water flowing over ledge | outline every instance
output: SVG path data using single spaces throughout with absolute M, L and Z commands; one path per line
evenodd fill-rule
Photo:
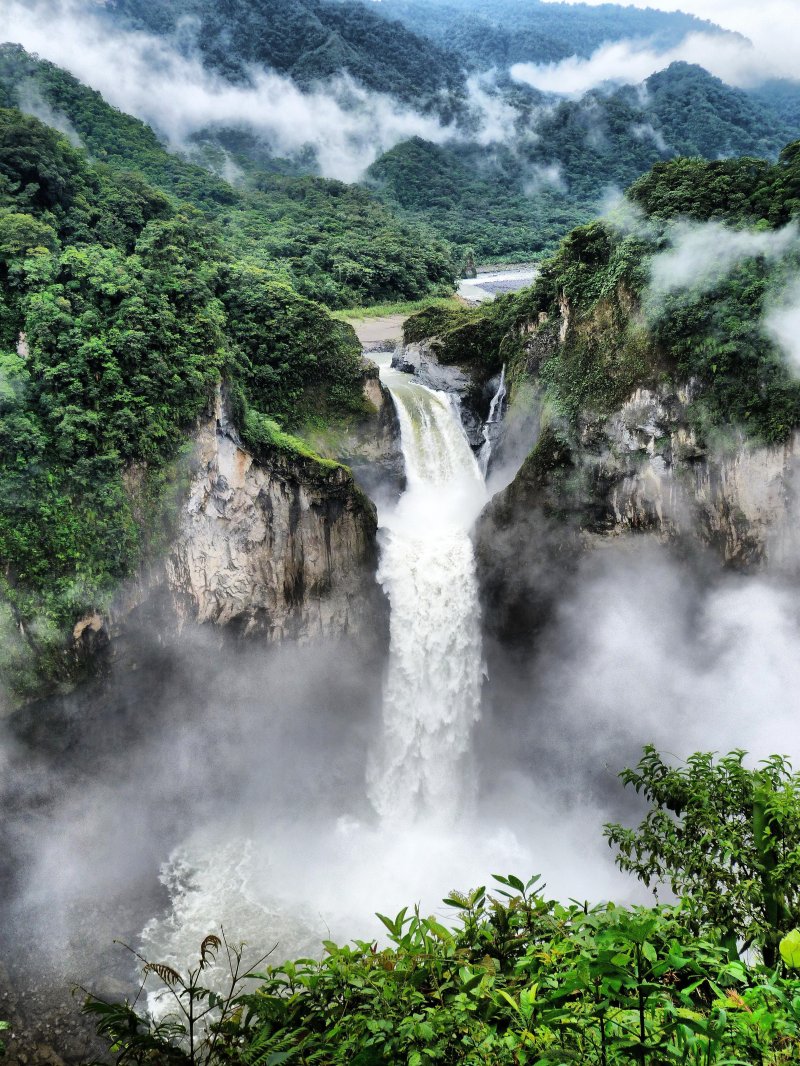
M 470 742 L 479 715 L 483 672 L 478 585 L 470 529 L 487 498 L 483 474 L 466 438 L 451 396 L 435 391 L 384 365 L 380 372 L 398 407 L 408 487 L 398 503 L 380 514 L 381 560 L 378 577 L 391 603 L 390 655 L 383 705 L 383 734 L 373 751 L 368 769 L 369 796 L 381 818 L 393 821 L 424 815 L 450 819 L 470 801 L 473 776 L 470 769 Z

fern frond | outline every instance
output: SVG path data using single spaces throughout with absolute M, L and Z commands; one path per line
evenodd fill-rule
M 200 967 L 202 971 L 208 965 L 216 960 L 216 954 L 222 945 L 221 939 L 213 934 L 209 934 L 203 941 L 200 948 Z
M 144 967 L 142 972 L 145 977 L 151 973 L 155 973 L 163 983 L 170 986 L 177 984 L 183 985 L 184 983 L 180 974 L 174 969 L 167 964 L 159 963 L 147 963 Z

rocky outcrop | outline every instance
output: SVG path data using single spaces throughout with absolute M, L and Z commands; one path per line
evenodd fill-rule
M 380 502 L 388 498 L 397 498 L 405 488 L 405 468 L 400 439 L 400 424 L 391 395 L 382 383 L 378 365 L 369 359 L 365 359 L 364 380 L 364 396 L 368 409 L 367 415 L 355 423 L 339 441 L 336 450 L 341 461 L 351 468 L 356 482 L 372 499 Z
M 740 433 L 729 432 L 713 449 L 702 444 L 686 413 L 693 397 L 692 385 L 678 390 L 638 388 L 619 410 L 602 424 L 583 423 L 580 440 L 586 444 L 595 519 L 586 525 L 587 535 L 618 535 L 633 530 L 648 530 L 665 539 L 693 538 L 715 549 L 725 564 L 746 568 L 767 563 L 773 566 L 788 566 L 796 548 L 794 486 L 800 453 L 800 434 L 794 434 L 784 445 L 768 447 L 751 443 Z
M 166 580 L 181 619 L 234 627 L 244 635 L 260 633 L 270 640 L 355 636 L 376 599 L 374 590 L 376 514 L 373 504 L 355 487 L 350 472 L 341 466 L 322 467 L 315 461 L 277 452 L 266 462 L 257 462 L 242 445 L 218 398 L 215 415 L 201 427 L 195 438 L 192 479 L 188 499 L 182 510 L 178 534 L 166 561 Z
M 166 552 L 120 591 L 106 615 L 93 614 L 77 623 L 73 635 L 76 654 L 87 661 L 103 651 L 117 657 L 124 645 L 128 627 L 164 625 L 167 617 L 180 628 L 188 624 L 213 625 L 233 634 L 277 642 L 288 638 L 304 641 L 332 637 L 375 648 L 385 639 L 386 605 L 375 579 L 377 558 L 375 505 L 356 485 L 348 468 L 276 449 L 257 459 L 243 444 L 229 416 L 222 388 L 218 390 L 213 407 L 193 435 L 188 466 L 188 487 L 184 490 Z
M 432 389 L 451 394 L 457 402 L 461 421 L 470 444 L 476 450 L 480 448 L 484 440 L 482 431 L 491 396 L 489 390 L 476 390 L 473 381 L 460 366 L 441 364 L 431 346 L 424 342 L 398 346 L 392 361 L 393 368 L 412 375 L 424 385 Z M 481 395 L 485 391 L 488 399 Z
M 800 432 L 782 446 L 760 446 L 731 431 L 713 447 L 703 445 L 687 414 L 695 391 L 691 384 L 675 391 L 665 386 L 636 389 L 617 411 L 606 418 L 583 416 L 574 430 L 553 422 L 543 432 L 513 482 L 493 499 L 478 522 L 475 535 L 486 623 L 489 633 L 510 646 L 519 638 L 528 641 L 546 622 L 550 608 L 563 594 L 563 584 L 583 553 L 630 534 L 646 534 L 665 543 L 707 551 L 723 565 L 745 571 L 765 567 L 780 571 L 795 571 L 800 557 L 797 486 L 800 475 Z

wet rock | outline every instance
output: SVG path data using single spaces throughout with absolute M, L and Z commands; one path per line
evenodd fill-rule
M 369 612 L 364 607 L 375 599 L 376 535 L 376 510 L 343 467 L 325 468 L 310 460 L 274 453 L 267 462 L 259 462 L 243 447 L 225 420 L 224 406 L 219 400 L 216 417 L 202 426 L 195 439 L 194 475 L 166 567 L 166 580 L 179 616 L 188 621 L 235 627 L 245 635 L 257 632 L 275 642 L 288 637 L 304 640 L 327 636 L 359 638 L 359 629 Z

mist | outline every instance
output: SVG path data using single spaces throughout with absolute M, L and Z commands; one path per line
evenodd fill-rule
M 800 28 L 796 20 L 797 10 L 794 0 L 764 0 L 756 5 L 749 0 L 660 0 L 659 9 L 667 11 L 682 11 L 713 22 L 728 30 L 742 35 L 752 42 L 769 77 L 776 76 L 797 77 L 796 57 L 800 46 Z M 629 0 L 631 7 L 653 7 L 651 0 Z M 592 5 L 602 4 L 607 0 L 579 0 Z M 578 0 L 567 0 L 569 4 Z M 772 71 L 784 72 L 780 75 Z
M 779 347 L 783 353 L 789 366 L 796 375 L 800 377 L 800 276 L 787 285 L 765 316 L 764 325 L 765 332 Z
M 322 176 L 356 182 L 374 160 L 399 142 L 418 136 L 437 144 L 466 139 L 485 145 L 512 137 L 516 112 L 502 101 L 495 88 L 493 72 L 467 80 L 467 87 L 472 129 L 468 132 L 453 123 L 444 123 L 439 117 L 420 113 L 386 94 L 371 92 L 344 73 L 305 92 L 289 78 L 265 67 L 250 67 L 246 84 L 235 84 L 210 71 L 195 52 L 178 51 L 177 44 L 141 31 L 125 30 L 100 17 L 89 0 L 7 0 L 0 15 L 0 39 L 22 44 L 26 49 L 62 67 L 99 92 L 110 103 L 150 124 L 177 151 L 191 150 L 190 136 L 206 128 L 246 128 L 266 141 L 274 155 L 292 157 L 311 147 Z M 27 106 L 24 92 L 20 103 L 43 118 L 41 106 Z
M 120 669 L 98 690 L 65 698 L 40 719 L 15 720 L 0 749 L 6 793 L 16 796 L 6 832 L 18 858 L 14 895 L 3 937 L 28 941 L 35 930 L 37 966 L 44 957 L 57 974 L 88 983 L 119 964 L 110 940 L 130 937 L 148 956 L 184 966 L 205 934 L 223 925 L 231 939 L 280 958 L 318 954 L 323 938 L 379 937 L 381 929 L 372 914 L 420 901 L 424 912 L 444 914 L 443 894 L 485 883 L 494 872 L 541 873 L 556 897 L 643 899 L 642 889 L 617 872 L 601 834 L 604 821 L 635 812 L 615 777 L 649 742 L 679 759 L 696 750 L 748 749 L 753 761 L 775 752 L 797 757 L 800 745 L 797 703 L 800 686 L 800 615 L 794 586 L 767 576 L 747 578 L 723 574 L 702 555 L 683 560 L 644 535 L 587 555 L 569 580 L 543 635 L 525 657 L 496 661 L 484 690 L 484 711 L 473 738 L 475 800 L 453 817 L 421 816 L 387 822 L 377 817 L 367 795 L 365 766 L 380 733 L 381 671 L 369 668 L 347 644 L 224 651 L 210 634 L 195 630 L 159 649 L 147 645 L 135 675 Z
M 663 224 L 648 218 L 639 207 L 617 191 L 611 191 L 601 206 L 601 216 L 620 235 L 635 235 L 646 241 L 658 241 L 663 248 L 650 259 L 648 285 L 644 291 L 643 308 L 648 316 L 657 317 L 663 314 L 668 297 L 695 296 L 713 291 L 740 266 L 748 261 L 758 261 L 775 270 L 772 290 L 767 297 L 760 324 L 765 339 L 775 343 L 789 371 L 800 376 L 800 261 L 800 231 L 794 222 L 774 231 L 754 228 L 736 228 L 714 221 L 702 223 L 681 219 Z
M 109 23 L 98 18 L 87 3 L 76 0 L 10 0 L 0 19 L 0 37 L 17 43 L 64 68 L 101 93 L 108 102 L 152 125 L 177 150 L 184 148 L 191 134 L 208 127 L 246 127 L 267 139 L 276 155 L 290 156 L 309 146 L 315 150 L 322 175 L 349 181 L 356 180 L 381 153 L 399 141 L 418 134 L 438 143 L 451 134 L 436 120 L 408 110 L 388 96 L 370 93 L 343 75 L 313 92 L 303 93 L 291 80 L 267 69 L 252 68 L 248 85 L 235 85 L 210 72 L 196 55 L 182 55 L 168 42 L 143 32 L 116 30 L 109 34 Z
M 659 298 L 671 292 L 682 289 L 709 290 L 715 287 L 739 265 L 749 259 L 760 258 L 767 262 L 778 262 L 800 248 L 800 232 L 794 223 L 775 231 L 737 229 L 715 222 L 700 224 L 679 221 L 668 228 L 669 248 L 652 259 L 650 293 L 652 297 Z
M 703 33 L 690 33 L 679 45 L 669 49 L 656 49 L 648 39 L 626 39 L 602 44 L 587 59 L 575 55 L 555 63 L 516 63 L 509 72 L 514 80 L 542 91 L 572 96 L 580 96 L 603 85 L 639 84 L 676 61 L 698 64 L 730 85 L 741 88 L 752 88 L 771 78 L 784 78 L 797 81 L 796 51 L 771 49 L 767 55 L 763 48 L 757 48 L 748 40 L 732 36 Z M 792 37 L 792 16 L 788 14 L 786 23 L 775 23 L 775 33 L 782 35 L 786 32 Z
M 750 765 L 774 753 L 800 758 L 800 545 L 781 529 L 780 565 L 748 577 L 728 572 L 697 542 L 672 547 L 647 534 L 591 542 L 564 567 L 547 552 L 563 531 L 530 521 L 531 557 L 524 561 L 501 526 L 484 531 L 508 580 L 552 599 L 552 609 L 510 648 L 481 630 L 480 588 L 458 585 L 446 563 L 472 551 L 475 518 L 491 494 L 506 489 L 540 434 L 540 397 L 525 397 L 526 413 L 509 412 L 505 451 L 486 484 L 473 485 L 457 549 L 429 556 L 452 530 L 435 511 L 446 495 L 435 476 L 382 526 L 380 581 L 404 561 L 416 580 L 436 569 L 438 588 L 425 604 L 435 637 L 459 605 L 466 616 L 462 659 L 448 660 L 453 644 L 434 644 L 441 666 L 414 689 L 411 669 L 421 654 L 412 627 L 423 600 L 413 583 L 391 602 L 404 659 L 393 673 L 390 655 L 366 653 L 346 640 L 266 647 L 160 618 L 130 624 L 117 660 L 93 683 L 12 712 L 0 692 L 0 849 L 3 853 L 0 956 L 40 982 L 116 995 L 133 987 L 134 961 L 111 943 L 121 937 L 150 959 L 185 969 L 205 935 L 223 928 L 230 941 L 247 943 L 247 958 L 319 957 L 323 940 L 380 939 L 384 932 L 375 914 L 411 905 L 447 918 L 442 896 L 491 882 L 492 873 L 541 874 L 552 898 L 633 902 L 652 897 L 618 869 L 602 835 L 606 821 L 636 819 L 640 801 L 624 792 L 617 775 L 650 744 L 677 761 L 698 750 L 746 749 Z M 0 21 L 0 34 L 67 68 L 115 104 L 149 122 L 179 151 L 199 129 L 237 125 L 253 129 L 281 156 L 313 148 L 323 175 L 355 181 L 380 154 L 411 135 L 444 144 L 465 133 L 341 76 L 307 93 L 274 71 L 252 68 L 246 85 L 233 85 L 157 38 L 130 31 L 110 37 L 88 4 L 72 0 L 7 0 Z M 766 232 L 680 222 L 663 231 L 663 251 L 652 260 L 648 298 L 654 308 L 682 292 L 709 291 L 749 258 L 786 266 L 784 280 L 765 311 L 761 328 L 800 375 L 800 280 L 791 262 L 800 250 L 798 226 Z M 514 68 L 515 79 L 548 91 L 579 94 L 608 81 L 640 81 L 672 59 L 643 42 L 604 46 L 589 59 Z M 467 82 L 477 124 L 469 138 L 484 147 L 514 139 L 518 113 L 500 97 L 494 72 Z M 693 56 L 734 84 L 750 84 L 757 52 L 741 41 L 695 34 L 674 51 L 675 59 Z M 467 788 L 453 792 L 435 732 L 417 713 L 431 691 L 439 701 L 454 762 L 464 763 Z M 568 190 L 561 163 L 528 166 L 524 194 Z M 29 86 L 20 86 L 20 104 L 79 143 L 77 132 Z M 653 227 L 625 200 L 613 221 L 624 232 L 653 236 Z M 448 698 L 463 687 L 463 659 L 471 671 L 469 716 L 452 715 Z M 782 487 L 798 527 L 796 469 Z M 660 134 L 645 123 L 631 132 L 666 151 Z M 396 802 L 401 789 L 428 794 L 427 804 Z M 411 534 L 401 553 L 389 551 L 395 533 Z M 475 464 L 465 439 L 459 441 L 469 477 Z M 402 720 L 393 723 L 385 711 L 391 702 Z

